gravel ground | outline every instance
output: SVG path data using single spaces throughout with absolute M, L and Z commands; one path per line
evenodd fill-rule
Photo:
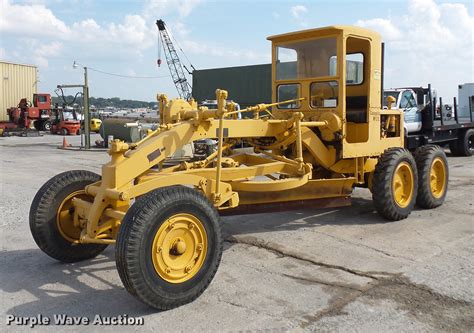
M 397 222 L 386 222 L 374 212 L 370 194 L 367 190 L 357 189 L 354 194 L 351 207 L 313 210 L 308 209 L 279 213 L 222 217 L 226 241 L 221 265 L 215 278 L 206 292 L 192 303 L 170 311 L 157 312 L 138 302 L 124 290 L 115 268 L 113 245 L 93 260 L 72 264 L 61 264 L 49 258 L 38 249 L 31 236 L 28 225 L 28 211 L 33 197 L 41 185 L 57 173 L 73 169 L 85 169 L 97 172 L 109 156 L 103 151 L 66 151 L 55 148 L 62 143 L 62 137 L 46 135 L 38 138 L 0 138 L 0 215 L 0 277 L 1 311 L 0 330 L 4 332 L 30 331 L 28 324 L 6 324 L 7 316 L 50 318 L 54 325 L 54 316 L 59 314 L 90 319 L 89 324 L 59 326 L 37 325 L 39 331 L 63 331 L 88 332 L 101 330 L 166 332 L 173 331 L 255 331 L 262 332 L 351 331 L 362 332 L 443 331 L 468 332 L 474 328 L 474 215 L 474 158 L 449 157 L 450 179 L 448 197 L 443 206 L 433 210 L 415 210 L 408 219 Z M 112 326 L 92 324 L 97 315 L 111 317 L 143 318 L 144 325 Z M 78 145 L 79 137 L 68 137 L 68 142 Z

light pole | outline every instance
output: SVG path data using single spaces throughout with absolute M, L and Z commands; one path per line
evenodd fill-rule
M 74 60 L 73 67 L 74 68 L 76 68 L 80 66 L 83 67 L 84 71 L 84 85 L 82 85 L 83 89 L 83 100 L 84 120 L 85 143 L 85 149 L 90 149 L 90 123 L 89 100 L 88 78 L 88 74 L 87 67 L 80 64 L 75 61 Z

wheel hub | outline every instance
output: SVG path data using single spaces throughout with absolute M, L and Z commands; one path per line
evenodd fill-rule
M 182 213 L 172 216 L 163 223 L 155 234 L 152 247 L 152 259 L 155 270 L 159 276 L 169 283 L 181 283 L 187 281 L 197 274 L 203 265 L 208 245 L 207 234 L 203 224 L 198 218 L 190 214 Z
M 438 157 L 433 160 L 430 171 L 430 187 L 432 194 L 435 198 L 440 198 L 444 193 L 446 186 L 446 167 L 444 161 Z
M 394 173 L 393 180 L 393 194 L 396 204 L 402 208 L 404 208 L 408 206 L 412 200 L 414 185 L 414 178 L 412 169 L 410 165 L 406 162 L 401 162 L 397 167 Z
M 70 242 L 77 242 L 80 238 L 81 233 L 82 229 L 77 225 L 74 224 L 74 214 L 75 210 L 71 200 L 74 198 L 78 198 L 84 200 L 91 201 L 91 197 L 86 194 L 84 190 L 79 190 L 81 191 L 76 191 L 70 194 L 62 201 L 57 210 L 56 217 L 56 221 L 59 233 L 63 237 Z
M 174 255 L 181 255 L 185 253 L 186 249 L 186 243 L 183 239 L 179 238 L 177 238 L 173 243 L 172 248 L 171 246 L 170 253 L 172 253 Z

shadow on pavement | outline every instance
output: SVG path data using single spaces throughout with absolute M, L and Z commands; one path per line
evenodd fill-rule
M 56 314 L 66 314 L 70 316 L 86 316 L 92 319 L 98 314 L 105 316 L 116 316 L 126 314 L 130 316 L 141 316 L 157 312 L 138 301 L 125 290 L 119 278 L 115 267 L 114 252 L 112 248 L 92 260 L 71 264 L 66 264 L 57 262 L 47 256 L 40 249 L 34 249 L 3 252 L 0 256 L 0 262 L 2 269 L 0 273 L 0 289 L 2 293 L 2 304 L 6 313 L 18 316 L 33 316 L 42 314 L 51 318 Z M 21 295 L 25 300 L 34 299 L 7 309 L 7 304 L 17 303 L 15 298 Z

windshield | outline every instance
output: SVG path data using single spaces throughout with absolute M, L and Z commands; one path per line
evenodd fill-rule
M 331 58 L 337 54 L 337 42 L 336 38 L 323 38 L 314 40 L 294 42 L 283 44 L 277 47 L 277 55 L 276 80 L 288 80 L 337 75 L 335 71 L 332 74 L 330 68 Z
M 72 111 L 64 111 L 63 114 L 64 120 L 75 120 L 74 115 Z
M 387 97 L 390 96 L 394 97 L 397 102 L 400 92 L 390 91 L 391 92 L 387 91 L 385 93 L 384 91 L 383 102 L 383 106 L 387 107 Z

